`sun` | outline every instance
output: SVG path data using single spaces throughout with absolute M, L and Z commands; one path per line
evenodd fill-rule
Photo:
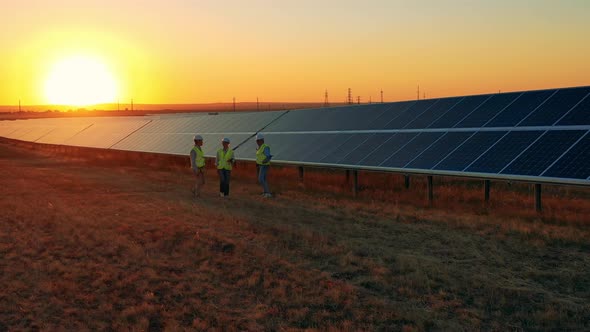
M 84 106 L 114 102 L 118 94 L 118 86 L 117 81 L 111 73 L 109 69 L 103 62 L 96 58 L 88 56 L 73 56 L 60 60 L 54 64 L 49 73 L 45 82 L 45 95 L 48 102 L 54 105 L 61 105 Z

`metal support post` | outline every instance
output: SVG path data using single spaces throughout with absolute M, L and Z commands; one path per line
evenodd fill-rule
M 353 170 L 353 182 L 352 187 L 353 195 L 355 198 L 358 194 L 358 172 L 357 170 Z
M 543 208 L 542 207 L 542 189 L 541 184 L 535 184 L 534 187 L 535 204 L 535 208 L 536 212 L 542 212 Z
M 490 180 L 484 180 L 484 199 L 485 203 L 489 203 L 490 197 Z
M 433 194 L 433 177 L 428 175 L 427 180 L 428 198 L 428 202 L 429 206 L 433 206 L 434 195 Z

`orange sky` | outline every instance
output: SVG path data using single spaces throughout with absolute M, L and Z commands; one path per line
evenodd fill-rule
M 509 1 L 426 0 L 418 2 L 389 0 L 355 1 L 346 0 L 300 1 L 241 0 L 209 1 L 172 0 L 168 1 L 61 0 L 49 1 L 3 1 L 0 17 L 0 105 L 15 105 L 20 98 L 24 104 L 50 104 L 43 87 L 54 64 L 64 58 L 79 55 L 100 59 L 118 81 L 117 100 L 126 101 L 132 98 L 138 103 L 191 103 L 228 102 L 235 96 L 237 101 L 284 101 L 321 102 L 326 88 L 332 102 L 344 102 L 349 87 L 363 101 L 379 99 L 379 90 L 383 89 L 386 100 L 415 99 L 417 85 L 431 97 L 584 85 L 590 85 L 590 44 L 587 39 L 590 28 L 590 0 L 551 1 L 547 0 Z

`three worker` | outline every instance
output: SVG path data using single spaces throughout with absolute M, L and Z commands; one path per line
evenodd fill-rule
M 235 163 L 234 150 L 229 147 L 231 142 L 229 138 L 225 137 L 221 141 L 222 147 L 216 151 L 215 165 L 217 169 L 220 181 L 220 197 L 229 197 L 231 173 L 233 166 Z M 256 153 L 257 179 L 263 190 L 262 196 L 266 198 L 272 197 L 268 185 L 267 176 L 272 156 L 270 153 L 270 147 L 264 143 L 264 136 L 261 132 L 256 135 L 257 148 Z M 195 197 L 200 197 L 201 189 L 205 182 L 205 158 L 202 150 L 203 142 L 203 138 L 199 135 L 194 135 L 194 147 L 190 150 L 191 167 L 196 179 L 194 186 L 190 189 Z

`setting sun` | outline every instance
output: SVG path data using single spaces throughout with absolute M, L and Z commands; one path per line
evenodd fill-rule
M 106 65 L 99 60 L 91 57 L 81 56 L 76 56 L 61 60 L 53 65 L 45 82 L 45 96 L 48 102 L 55 105 L 67 105 L 84 106 L 102 103 L 115 102 L 118 92 L 118 86 L 117 81 Z

